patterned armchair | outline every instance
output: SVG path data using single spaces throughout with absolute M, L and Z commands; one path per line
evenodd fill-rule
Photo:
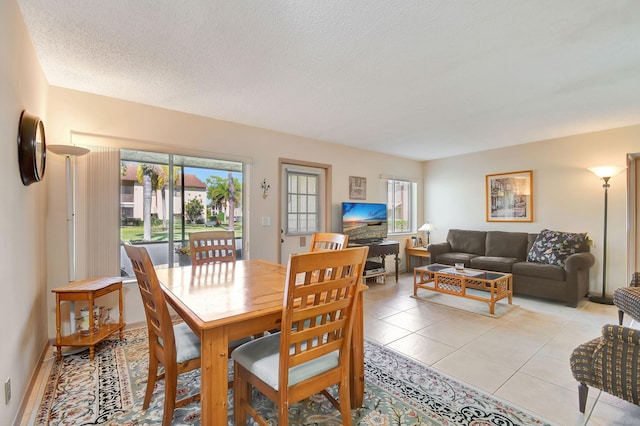
M 640 330 L 616 325 L 609 324 L 602 327 L 602 336 L 578 346 L 573 352 L 570 358 L 570 363 L 573 376 L 579 383 L 579 410 L 584 414 L 586 405 L 589 385 L 640 406 Z
M 631 325 L 635 321 L 640 321 L 640 272 L 633 273 L 631 281 L 628 287 L 623 287 L 619 288 L 614 291 L 613 300 L 614 303 L 618 309 L 619 326 L 623 324 L 624 313 L 627 313 L 632 319 Z

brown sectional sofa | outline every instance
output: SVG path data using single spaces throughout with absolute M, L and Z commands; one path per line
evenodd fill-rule
M 525 295 L 561 301 L 572 307 L 576 307 L 579 300 L 587 295 L 589 286 L 589 271 L 595 260 L 586 241 L 586 234 L 577 234 L 557 233 L 553 231 L 543 230 L 540 235 L 546 236 L 550 233 L 581 236 L 579 245 L 557 257 L 549 250 L 541 257 L 531 253 L 532 246 L 539 247 L 541 239 L 538 235 L 519 232 L 485 231 L 450 229 L 445 243 L 428 245 L 431 262 L 452 265 L 457 262 L 464 262 L 465 266 L 470 268 L 512 273 L 514 295 Z

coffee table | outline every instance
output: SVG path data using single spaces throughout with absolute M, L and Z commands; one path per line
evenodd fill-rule
M 512 305 L 512 274 L 507 273 L 479 270 L 466 268 L 459 270 L 449 265 L 434 264 L 414 268 L 414 296 L 417 297 L 418 288 L 467 298 L 482 301 L 489 305 L 490 314 L 494 314 L 495 303 L 504 298 L 508 298 L 508 303 Z M 487 296 L 469 293 L 467 289 L 481 290 L 486 291 Z

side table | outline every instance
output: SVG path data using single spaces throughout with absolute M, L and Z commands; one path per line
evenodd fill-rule
M 411 239 L 407 239 L 405 248 L 406 252 L 407 272 L 410 272 L 411 268 L 411 256 L 415 256 L 419 258 L 419 266 L 422 266 L 422 258 L 430 258 L 430 254 L 425 245 L 419 246 L 421 245 L 414 246 L 414 241 Z
M 395 279 L 398 283 L 398 268 L 400 260 L 399 257 L 399 242 L 391 240 L 387 240 L 382 242 L 377 242 L 358 244 L 360 243 L 349 243 L 347 247 L 367 246 L 369 247 L 368 258 L 380 257 L 383 266 L 385 263 L 385 259 L 387 255 L 394 255 L 395 271 Z M 372 277 L 375 275 L 371 275 L 367 277 Z
M 90 359 L 94 360 L 95 345 L 114 332 L 119 330 L 119 337 L 122 341 L 124 327 L 123 310 L 122 277 L 116 277 L 100 278 L 91 278 L 73 282 L 67 285 L 51 289 L 56 295 L 56 333 L 57 361 L 61 360 L 62 355 L 61 346 L 88 346 L 90 350 Z M 89 329 L 87 335 L 81 335 L 80 331 L 63 337 L 61 333 L 61 315 L 60 304 L 64 301 L 88 301 Z M 119 322 L 103 324 L 94 330 L 94 307 L 95 299 L 110 293 L 114 291 L 119 291 Z

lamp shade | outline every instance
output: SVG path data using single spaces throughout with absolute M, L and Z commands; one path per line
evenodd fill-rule
M 429 223 L 425 223 L 417 230 L 420 231 L 430 231 L 431 227 L 431 224 Z
M 595 166 L 587 168 L 596 175 L 601 178 L 608 177 L 608 178 L 612 177 L 616 175 L 627 167 L 613 166 Z
M 47 149 L 55 154 L 66 156 L 81 156 L 89 153 L 89 149 L 83 147 L 72 145 L 48 145 Z

